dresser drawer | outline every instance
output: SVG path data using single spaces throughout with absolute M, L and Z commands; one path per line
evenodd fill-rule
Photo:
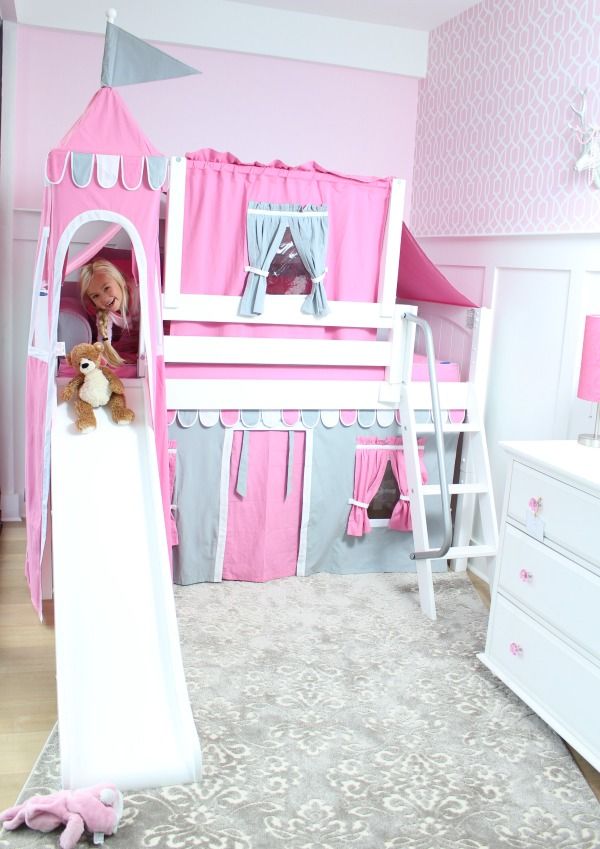
M 499 587 L 509 593 L 524 605 L 600 659 L 600 577 L 541 544 L 512 526 L 506 525 L 504 532 L 498 581 Z
M 546 538 L 573 553 L 595 564 L 600 564 L 600 501 L 583 491 L 527 467 L 518 462 L 514 462 L 507 510 L 508 516 L 525 525 L 529 511 L 528 503 L 532 497 L 543 499 L 538 516 L 544 521 L 544 534 Z
M 527 703 L 589 760 L 600 768 L 600 723 L 598 719 L 600 707 L 600 670 L 575 653 L 499 594 L 495 599 L 485 657 L 509 687 L 514 687 Z

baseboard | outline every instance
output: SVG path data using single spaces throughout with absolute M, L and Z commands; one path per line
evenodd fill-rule
M 20 501 L 18 493 L 9 493 L 7 494 L 2 494 L 0 501 L 0 506 L 3 522 L 20 522 L 22 519 L 20 512 Z
M 467 570 L 484 582 L 489 585 L 490 581 L 487 571 L 487 569 L 483 570 L 477 565 L 474 565 L 479 562 L 473 559 L 468 561 Z

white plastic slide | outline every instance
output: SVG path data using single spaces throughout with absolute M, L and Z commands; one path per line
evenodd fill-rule
M 96 410 L 97 430 L 82 434 L 76 431 L 74 402 L 58 402 L 52 429 L 51 458 L 52 533 L 59 732 L 63 788 L 72 789 L 107 781 L 125 791 L 197 781 L 201 773 L 201 753 L 185 683 L 168 558 L 153 434 L 143 380 L 125 380 L 126 400 L 137 416 L 131 425 L 115 425 L 107 408 Z

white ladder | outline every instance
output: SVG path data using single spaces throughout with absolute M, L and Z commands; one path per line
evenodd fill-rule
M 424 335 L 428 363 L 433 423 L 417 424 L 415 413 L 420 407 L 415 406 L 411 381 L 404 379 L 400 399 L 400 406 L 407 479 L 409 490 L 415 552 L 410 556 L 416 561 L 420 603 L 423 611 L 430 619 L 435 620 L 436 614 L 432 570 L 432 559 L 452 560 L 455 570 L 465 570 L 469 559 L 494 557 L 496 553 L 498 540 L 497 522 L 484 426 L 478 406 L 474 382 L 469 384 L 464 422 L 459 424 L 450 424 L 442 422 L 435 366 L 435 360 L 431 330 L 427 322 L 410 313 L 404 313 L 404 319 L 420 327 Z M 424 485 L 421 479 L 418 444 L 418 437 L 425 434 L 435 434 L 440 484 Z M 447 484 L 444 461 L 444 436 L 448 433 L 463 433 L 461 468 L 459 483 Z M 443 538 L 438 548 L 430 548 L 425 506 L 425 497 L 438 496 L 441 500 L 444 524 Z M 471 540 L 474 518 L 478 506 L 483 543 L 474 545 Z M 457 496 L 454 532 L 450 512 L 450 498 L 453 494 Z

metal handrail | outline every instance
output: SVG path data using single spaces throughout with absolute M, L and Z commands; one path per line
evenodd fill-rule
M 410 559 L 426 559 L 443 558 L 450 548 L 452 540 L 452 527 L 449 496 L 445 467 L 444 456 L 443 426 L 441 416 L 433 338 L 431 328 L 427 321 L 411 313 L 404 313 L 402 317 L 415 323 L 422 331 L 424 336 L 430 384 L 437 460 L 438 466 L 444 530 L 442 542 L 439 548 L 410 553 Z

